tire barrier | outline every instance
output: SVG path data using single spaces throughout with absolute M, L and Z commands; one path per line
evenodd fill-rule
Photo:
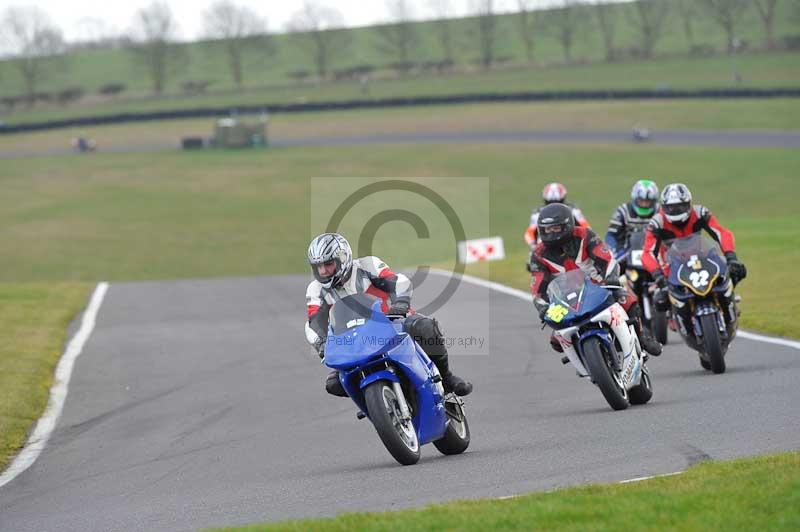
M 674 90 L 666 88 L 655 90 L 609 90 L 587 91 L 482 93 L 437 96 L 425 96 L 300 103 L 269 104 L 198 108 L 151 112 L 127 113 L 81 117 L 59 120 L 0 125 L 0 135 L 63 128 L 193 118 L 222 117 L 236 114 L 273 113 L 294 113 L 404 107 L 432 105 L 447 105 L 473 103 L 500 103 L 523 102 L 569 101 L 673 99 L 739 99 L 762 98 L 800 98 L 800 88 Z

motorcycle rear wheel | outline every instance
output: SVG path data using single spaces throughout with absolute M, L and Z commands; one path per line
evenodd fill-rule
M 625 410 L 629 405 L 628 391 L 614 377 L 608 361 L 604 353 L 604 346 L 598 338 L 593 336 L 588 338 L 583 342 L 582 346 L 587 367 L 592 379 L 598 386 L 609 405 L 615 410 Z
M 391 384 L 386 381 L 376 381 L 365 388 L 364 395 L 369 417 L 384 445 L 397 462 L 403 465 L 412 465 L 418 462 L 420 457 L 420 447 L 415 428 L 410 420 L 404 422 L 401 417 L 398 399 Z
M 700 316 L 701 327 L 703 334 L 702 340 L 704 351 L 708 359 L 711 371 L 716 374 L 724 373 L 726 369 L 722 344 L 718 327 L 717 318 L 716 314 L 708 314 Z

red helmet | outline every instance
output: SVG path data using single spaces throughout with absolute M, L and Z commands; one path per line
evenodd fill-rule
M 545 204 L 558 203 L 563 203 L 566 198 L 567 190 L 563 184 L 554 182 L 546 185 L 543 190 L 542 194 Z

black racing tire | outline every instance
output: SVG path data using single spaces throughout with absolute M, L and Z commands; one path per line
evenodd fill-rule
M 448 413 L 449 421 L 447 428 L 443 437 L 433 442 L 437 450 L 445 455 L 454 455 L 463 453 L 468 447 L 470 443 L 470 432 L 468 422 L 461 406 L 457 403 L 449 403 L 445 408 L 456 408 L 462 420 L 460 421 Z
M 668 340 L 668 321 L 667 312 L 663 311 L 658 311 L 652 308 L 652 316 L 650 325 L 653 335 L 657 341 L 663 345 L 666 345 Z
M 647 369 L 643 366 L 642 371 L 642 375 L 640 384 L 630 389 L 628 393 L 630 404 L 637 405 L 646 404 L 652 398 L 653 392 L 652 382 Z
M 582 347 L 586 364 L 593 381 L 598 386 L 609 405 L 615 410 L 625 410 L 629 405 L 629 400 L 627 390 L 617 382 L 613 376 L 607 360 L 604 354 L 604 346 L 597 337 L 593 336 L 588 338 L 583 342 Z
M 700 317 L 701 327 L 703 334 L 702 342 L 704 352 L 708 359 L 711 371 L 716 374 L 724 373 L 726 369 L 722 344 L 717 322 L 717 316 L 714 314 L 705 314 Z
M 406 433 L 394 423 L 399 410 L 396 406 L 396 396 L 390 382 L 384 381 L 377 381 L 367 386 L 364 392 L 369 417 L 383 443 L 392 456 L 402 465 L 412 465 L 418 462 L 420 457 L 420 447 L 413 424 L 411 426 L 411 434 Z

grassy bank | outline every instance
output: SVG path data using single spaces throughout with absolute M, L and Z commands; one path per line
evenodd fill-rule
M 630 484 L 603 484 L 528 495 L 506 500 L 486 500 L 455 502 L 399 512 L 344 514 L 333 519 L 319 519 L 219 529 L 240 532 L 271 531 L 348 530 L 381 531 L 401 529 L 413 531 L 434 530 L 487 530 L 614 531 L 623 528 L 634 531 L 659 530 L 751 530 L 790 531 L 800 528 L 800 452 L 725 462 L 706 462 L 693 467 L 681 475 L 657 478 Z
M 424 96 L 439 96 L 466 93 L 542 91 L 670 88 L 681 89 L 752 87 L 768 88 L 800 86 L 800 71 L 797 67 L 799 53 L 777 52 L 742 55 L 737 60 L 737 69 L 744 81 L 740 84 L 733 84 L 730 58 L 722 56 L 690 59 L 672 58 L 637 62 L 584 64 L 535 68 L 522 66 L 488 71 L 475 71 L 438 76 L 426 75 L 370 81 L 367 93 L 358 81 L 293 84 L 257 87 L 242 92 L 222 91 L 200 95 L 130 96 L 108 99 L 89 98 L 66 107 L 54 104 L 30 109 L 19 107 L 2 118 L 9 124 L 121 113 L 146 112 L 193 108 L 234 108 L 238 106 L 323 101 Z
M 0 398 L 0 472 L 27 439 L 27 432 L 43 411 L 47 403 L 55 366 L 61 354 L 69 321 L 79 313 L 86 301 L 91 288 L 90 283 L 4 283 L 0 284 Z

